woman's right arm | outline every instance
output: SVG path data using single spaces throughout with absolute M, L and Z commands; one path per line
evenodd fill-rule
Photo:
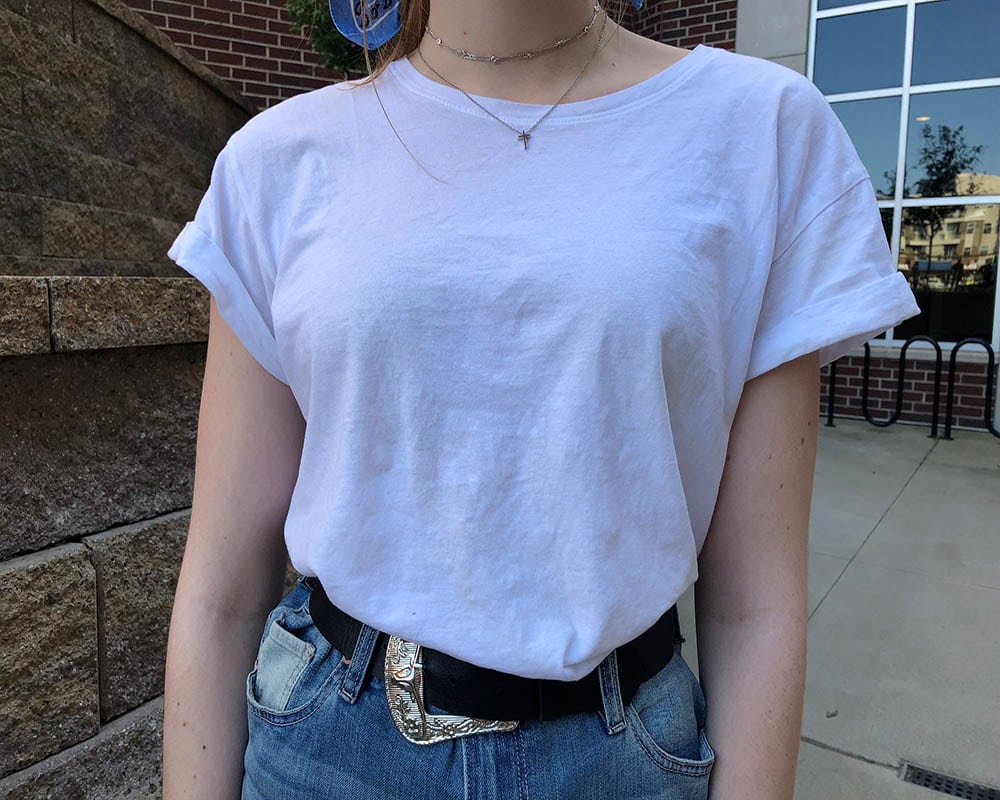
M 246 676 L 252 667 L 266 615 L 282 597 L 287 557 L 283 539 L 283 527 L 300 462 L 305 423 L 289 387 L 276 379 L 254 360 L 221 316 L 213 296 L 210 302 L 210 328 L 198 426 L 192 512 L 170 623 L 165 672 L 163 751 L 163 800 L 240 800 L 244 758 L 248 734 L 244 689 Z

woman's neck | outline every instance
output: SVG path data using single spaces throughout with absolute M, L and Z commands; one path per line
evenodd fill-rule
M 429 29 L 446 45 L 478 55 L 504 56 L 540 49 L 577 34 L 593 15 L 593 0 L 430 0 Z M 589 32 L 577 40 L 533 58 L 494 64 L 465 59 L 439 46 L 426 33 L 421 41 L 420 50 L 427 62 L 444 77 L 469 93 L 533 103 L 554 102 L 578 75 L 591 56 L 606 15 L 601 7 Z M 602 43 L 574 91 L 590 76 L 600 70 L 610 43 L 620 29 L 609 17 L 606 24 Z M 440 81 L 415 52 L 408 57 L 415 67 L 433 80 Z

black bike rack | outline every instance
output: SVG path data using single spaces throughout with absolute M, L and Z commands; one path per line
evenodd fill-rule
M 837 365 L 838 359 L 830 363 L 829 368 L 828 398 L 827 401 L 827 416 L 826 427 L 835 427 L 834 421 L 834 413 L 836 389 Z
M 864 354 L 861 401 L 863 416 L 869 423 L 878 427 L 887 427 L 898 421 L 902 411 L 906 365 L 905 358 L 910 345 L 918 341 L 928 342 L 934 347 L 936 354 L 930 438 L 936 438 L 938 429 L 943 359 L 942 350 L 936 338 L 925 335 L 916 335 L 907 339 L 900 349 L 895 406 L 893 413 L 887 419 L 879 420 L 872 416 L 868 407 L 871 357 L 870 343 L 864 343 Z M 950 353 L 948 378 L 949 382 L 946 403 L 944 439 L 952 439 L 951 432 L 954 402 L 957 355 L 962 347 L 972 344 L 982 346 L 988 355 L 984 407 L 984 421 L 986 428 L 993 436 L 1000 438 L 1000 433 L 992 421 L 991 415 L 996 367 L 995 351 L 987 340 L 977 337 L 968 337 L 956 343 Z M 826 427 L 834 427 L 834 414 L 836 399 L 837 359 L 829 364 L 829 380 L 827 398 Z
M 862 412 L 868 422 L 878 427 L 887 427 L 897 421 L 902 413 L 905 373 L 906 367 L 905 358 L 907 350 L 914 342 L 923 341 L 930 343 L 935 348 L 936 356 L 931 429 L 930 438 L 937 438 L 941 379 L 943 362 L 942 349 L 935 338 L 924 335 L 916 335 L 907 339 L 900 349 L 895 410 L 887 420 L 877 420 L 871 416 L 868 405 L 869 378 L 871 354 L 868 342 L 864 343 L 864 360 L 862 384 Z
M 956 358 L 959 350 L 967 344 L 977 344 L 983 347 L 986 351 L 988 359 L 986 380 L 984 410 L 984 420 L 987 430 L 996 437 L 1000 438 L 1000 433 L 995 426 L 991 418 L 991 406 L 995 367 L 995 355 L 991 344 L 984 339 L 977 337 L 969 337 L 958 341 L 951 352 L 949 364 L 949 386 L 947 396 L 944 439 L 952 439 L 951 433 L 952 415 L 955 387 Z

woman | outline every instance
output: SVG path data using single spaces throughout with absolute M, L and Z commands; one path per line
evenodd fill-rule
M 807 78 L 770 62 L 702 45 L 688 51 L 632 35 L 589 0 L 417 0 L 370 11 L 360 39 L 369 45 L 392 41 L 372 77 L 300 94 L 257 115 L 233 135 L 215 162 L 210 188 L 168 255 L 207 286 L 213 296 L 190 529 L 176 594 L 165 672 L 164 798 L 616 798 L 791 798 L 800 731 L 805 664 L 807 527 L 815 456 L 820 366 L 919 310 L 892 262 L 868 174 L 829 105 Z M 682 656 L 674 603 L 695 579 L 699 682 Z M 300 581 L 282 597 L 286 546 Z

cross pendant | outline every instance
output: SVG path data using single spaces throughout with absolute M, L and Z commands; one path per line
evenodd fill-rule
M 517 138 L 522 141 L 524 145 L 524 148 L 526 151 L 529 138 L 530 138 L 531 134 L 525 131 L 522 131 Z

